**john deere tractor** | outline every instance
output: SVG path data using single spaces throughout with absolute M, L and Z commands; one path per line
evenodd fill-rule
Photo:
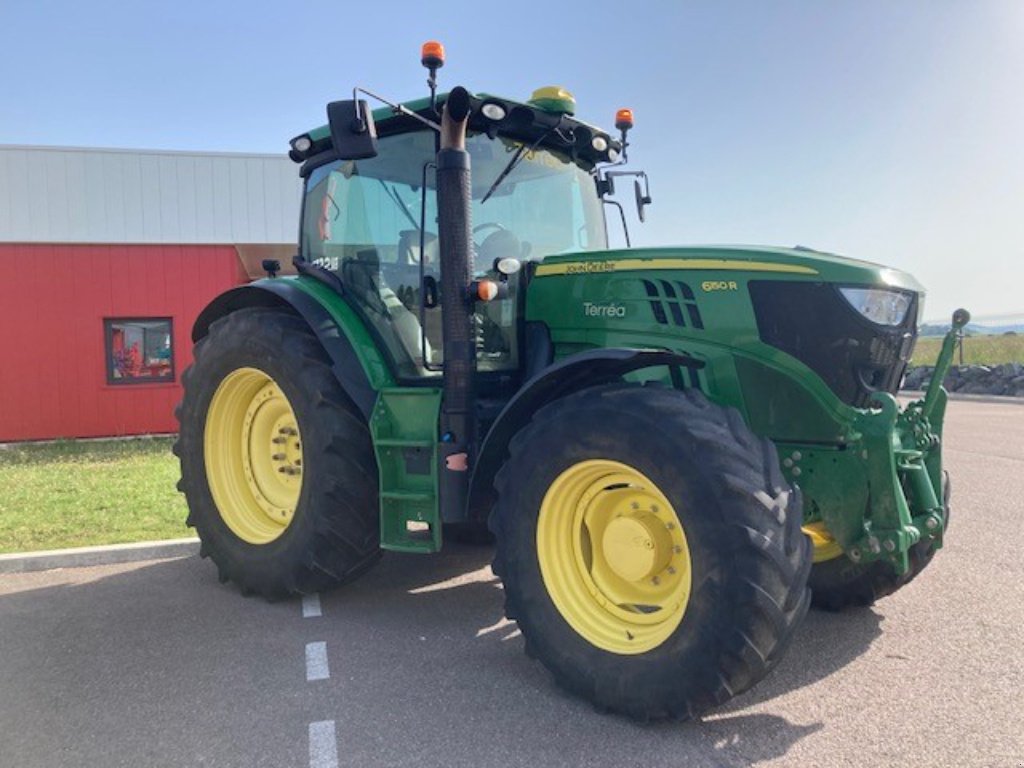
M 195 362 L 185 374 L 178 446 L 189 517 L 222 578 L 271 599 L 330 588 L 353 580 L 377 562 L 383 551 L 437 553 L 446 537 L 489 528 L 497 544 L 493 569 L 504 585 L 506 614 L 520 626 L 528 653 L 549 668 L 558 683 L 603 708 L 641 719 L 692 717 L 754 685 L 777 664 L 811 602 L 830 609 L 866 605 L 913 580 L 942 546 L 950 492 L 940 457 L 946 392 L 939 386 L 967 314 L 958 311 L 927 395 L 901 409 L 895 396 L 914 346 L 925 293 L 913 277 L 894 269 L 803 248 L 745 247 L 609 248 L 605 212 L 613 206 L 615 227 L 627 223 L 615 191 L 630 182 L 640 217 L 650 200 L 646 174 L 623 170 L 633 114 L 620 110 L 612 133 L 576 119 L 573 96 L 559 88 L 543 88 L 526 102 L 460 89 L 436 93 L 442 47 L 426 45 L 430 96 L 398 105 L 361 89 L 327 107 L 327 123 L 290 141 L 304 186 L 296 273 L 265 261 L 268 277 L 224 293 L 203 310 L 194 327 Z

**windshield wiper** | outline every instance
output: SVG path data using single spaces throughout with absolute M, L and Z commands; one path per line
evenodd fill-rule
M 522 144 L 482 198 L 480 204 L 484 204 L 492 195 L 509 174 L 515 169 L 526 153 L 531 152 L 539 146 L 542 141 L 559 126 L 556 124 L 543 133 L 529 148 L 524 144 Z

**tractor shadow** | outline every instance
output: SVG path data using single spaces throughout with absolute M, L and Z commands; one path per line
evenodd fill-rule
M 101 745 L 123 743 L 123 721 L 150 740 L 168 743 L 169 724 L 190 738 L 171 740 L 186 765 L 203 753 L 228 764 L 291 765 L 306 744 L 271 739 L 228 745 L 207 734 L 213 711 L 218 733 L 288 716 L 308 721 L 337 716 L 353 754 L 372 754 L 385 742 L 420 758 L 417 765 L 635 765 L 642 744 L 646 766 L 743 766 L 778 758 L 825 725 L 820 722 L 794 723 L 759 706 L 825 678 L 866 652 L 880 633 L 880 615 L 868 610 L 839 614 L 810 613 L 778 668 L 752 690 L 695 722 L 640 725 L 621 717 L 598 713 L 588 704 L 560 690 L 543 667 L 525 656 L 518 628 L 504 618 L 502 586 L 490 571 L 493 548 L 453 544 L 434 557 L 389 554 L 357 582 L 321 596 L 322 618 L 304 622 L 298 599 L 269 603 L 257 598 L 243 599 L 234 585 L 218 583 L 215 566 L 197 558 L 97 569 L 36 580 L 25 576 L 0 580 L 0 675 L 20 691 L 17 702 L 0 700 L 0 719 L 11 719 L 13 764 L 32 764 L 37 749 L 60 724 L 46 715 L 55 696 L 81 720 L 98 706 L 112 723 L 92 727 L 95 755 L 69 736 L 60 753 L 102 765 Z M 332 682 L 311 688 L 302 675 L 302 644 L 311 640 L 326 640 L 331 654 Z M 146 765 L 148 755 L 122 747 L 125 757 Z M 209 681 L 234 680 L 230 693 Z
M 749 710 L 824 679 L 865 654 L 881 633 L 881 616 L 870 609 L 837 614 L 810 611 L 780 666 L 751 690 L 694 722 L 639 724 L 614 715 L 603 714 L 556 687 L 543 666 L 526 658 L 518 628 L 504 618 L 501 584 L 489 569 L 493 548 L 454 544 L 434 558 L 388 557 L 350 597 L 327 598 L 354 602 L 351 607 L 362 611 L 381 601 L 400 604 L 407 631 L 435 631 L 446 637 L 467 633 L 468 621 L 475 630 L 474 644 L 483 648 L 461 654 L 466 675 L 490 681 L 488 687 L 503 692 L 517 687 L 523 691 L 512 703 L 522 700 L 522 709 L 505 701 L 503 717 L 570 722 L 584 744 L 600 743 L 615 734 L 616 745 L 579 754 L 579 760 L 607 764 L 631 764 L 627 753 L 617 754 L 617 744 L 652 739 L 670 753 L 685 754 L 685 758 L 665 765 L 748 766 L 784 756 L 795 743 L 825 727 L 823 722 L 792 723 L 780 715 Z M 465 702 L 449 702 L 451 717 L 479 715 L 488 705 L 479 700 L 475 708 Z
M 503 621 L 503 600 L 500 582 L 489 569 L 494 549 L 488 546 L 447 545 L 440 556 L 425 558 L 418 556 L 386 556 L 384 562 L 355 587 L 354 592 L 364 592 L 363 585 L 369 587 L 371 593 L 405 591 L 412 599 L 409 604 L 438 600 L 445 603 L 453 599 L 448 590 L 458 590 L 459 622 L 478 610 L 488 618 L 480 620 L 482 639 L 490 634 L 485 630 Z M 800 689 L 824 679 L 864 654 L 881 634 L 882 615 L 870 609 L 850 610 L 836 613 L 810 609 L 779 666 L 754 688 L 714 711 L 718 713 L 736 712 Z M 509 623 L 506 627 L 514 633 L 516 625 Z

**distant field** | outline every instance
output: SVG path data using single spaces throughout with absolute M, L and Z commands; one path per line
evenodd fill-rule
M 174 488 L 179 475 L 178 463 L 170 450 L 170 438 L 115 441 L 91 441 L 14 445 L 0 450 L 0 553 L 187 537 L 192 533 L 184 524 L 186 509 L 183 497 Z
M 995 365 L 1014 362 L 1024 363 L 1024 334 L 972 336 L 964 338 L 963 353 L 963 361 L 965 365 Z M 943 339 L 930 337 L 918 340 L 911 365 L 932 365 L 936 361 Z M 954 358 L 954 364 L 960 364 L 959 351 Z

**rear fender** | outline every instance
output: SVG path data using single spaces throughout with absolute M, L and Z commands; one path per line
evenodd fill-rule
M 299 286 L 302 279 L 276 278 L 262 280 L 232 289 L 218 296 L 201 311 L 193 327 L 192 338 L 196 343 L 207 334 L 213 322 L 237 310 L 252 307 L 284 308 L 297 314 L 305 320 L 322 345 L 332 363 L 332 371 L 345 391 L 368 421 L 376 401 L 378 388 L 391 382 L 380 380 L 377 388 L 373 383 L 374 379 L 380 379 L 386 368 L 378 359 L 369 372 L 349 336 L 350 329 L 345 328 L 337 308 L 332 312 L 321 293 L 327 291 L 320 284 Z M 336 302 L 345 302 L 339 295 Z

